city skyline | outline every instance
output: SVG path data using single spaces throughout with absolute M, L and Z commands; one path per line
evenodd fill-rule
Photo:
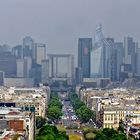
M 0 140 L 77 140 L 140 140 L 140 44 L 140 22 L 139 18 L 140 8 L 140 0 L 47 0 L 1 0 L 0 5 L 0 99 Z

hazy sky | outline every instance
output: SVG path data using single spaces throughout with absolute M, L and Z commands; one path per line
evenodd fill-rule
M 76 54 L 77 50 L 78 38 L 81 37 L 93 37 L 95 32 L 96 27 L 101 23 L 103 27 L 104 34 L 107 36 L 114 37 L 118 40 L 123 40 L 124 36 L 130 35 L 134 36 L 136 40 L 140 40 L 140 0 L 0 0 L 0 45 L 5 43 L 13 45 L 17 44 L 21 44 L 23 37 L 27 35 L 31 36 L 37 42 L 46 43 L 48 48 L 49 53 L 72 53 Z

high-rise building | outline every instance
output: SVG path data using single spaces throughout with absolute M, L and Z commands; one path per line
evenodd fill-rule
M 32 38 L 29 36 L 25 36 L 27 37 L 23 38 L 23 58 L 26 57 L 30 57 L 28 56 L 32 57 L 33 57 L 33 56 L 34 42 Z
M 49 70 L 50 68 L 49 72 L 50 70 L 49 76 L 52 78 L 50 79 L 56 80 L 61 79 L 65 80 L 64 79 L 66 80 L 68 85 L 72 85 L 73 84 L 74 76 L 74 56 L 70 54 L 48 54 L 49 62 Z
M 75 70 L 75 79 L 76 85 L 83 83 L 82 82 L 82 72 L 81 68 L 77 67 Z
M 17 59 L 17 77 L 19 78 L 23 78 L 27 77 L 27 60 L 25 59 Z
M 113 64 L 112 59 L 114 62 L 114 58 L 112 56 L 113 49 L 112 51 L 114 44 L 114 39 L 112 38 L 104 38 L 102 31 L 102 29 L 100 25 L 98 29 L 97 27 L 95 38 L 94 45 L 92 49 L 91 58 L 91 75 L 92 77 L 101 78 L 111 78 L 113 76 L 114 72 L 113 73 L 114 68 L 112 67 L 115 66 L 111 64 Z
M 15 77 L 16 75 L 16 57 L 11 54 L 11 52 L 3 52 L 1 53 L 0 54 L 0 71 L 6 72 L 5 73 L 5 77 Z
M 124 71 L 134 74 L 137 73 L 137 57 L 138 43 L 133 41 L 133 38 L 131 37 L 126 37 L 124 40 L 124 65 L 125 63 L 124 67 Z
M 105 46 L 105 53 L 104 57 L 105 61 L 104 65 L 106 66 L 105 69 L 106 74 L 105 72 L 105 78 L 109 78 L 113 81 L 117 80 L 116 79 L 116 62 L 117 64 L 116 59 L 116 52 L 114 48 L 114 38 L 106 38 L 106 43 L 104 44 Z
M 42 60 L 45 60 L 47 56 L 46 51 L 46 45 L 44 44 L 36 43 L 35 46 L 35 60 L 36 64 L 40 64 L 41 65 Z
M 23 54 L 22 49 L 23 46 L 22 45 L 18 45 L 12 48 L 12 53 L 15 57 L 16 56 L 17 59 L 21 59 L 23 57 L 22 54 L 23 56 L 22 52 Z
M 5 73 L 2 71 L 0 71 L 0 86 L 3 86 L 4 85 L 4 81 Z
M 44 84 L 49 82 L 49 60 L 42 60 L 41 74 L 41 80 L 43 84 L 44 82 Z
M 40 85 L 38 84 L 41 83 L 41 65 L 35 65 L 31 68 L 30 73 L 30 78 L 33 78 L 34 80 L 34 85 L 36 86 Z
M 116 56 L 116 71 L 117 79 L 115 80 L 119 81 L 120 79 L 121 66 L 123 63 L 123 58 L 124 54 L 123 43 L 121 42 L 115 42 L 115 46 Z
M 5 44 L 4 45 L 0 45 L 0 53 L 9 52 L 11 52 L 11 47 L 9 45 Z
M 140 75 L 140 48 L 138 48 L 138 52 L 137 55 L 138 53 L 137 58 L 137 74 Z
M 89 78 L 90 76 L 90 57 L 92 46 L 92 38 L 79 38 L 78 45 L 78 67 L 81 68 L 82 72 L 82 78 Z
M 27 77 L 29 78 L 31 67 L 32 69 L 32 61 L 31 57 L 24 57 L 25 62 L 27 62 Z
M 102 47 L 99 47 L 95 49 L 92 49 L 91 54 L 91 77 L 94 78 L 98 78 L 103 77 L 103 64 L 102 66 L 103 62 L 103 60 L 102 56 L 103 58 L 102 51 L 103 50 Z

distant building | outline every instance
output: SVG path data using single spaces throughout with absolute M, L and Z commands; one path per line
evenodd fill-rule
M 5 73 L 2 71 L 0 71 L 0 86 L 3 86 L 4 85 L 4 81 Z
M 107 43 L 106 43 L 105 47 L 106 45 L 106 50 L 108 50 L 104 53 L 106 53 L 105 56 L 105 58 L 107 58 L 106 62 L 105 60 L 106 70 L 106 77 L 104 78 L 109 78 L 113 81 L 116 81 L 117 79 L 117 56 L 115 48 L 115 45 L 114 38 L 106 38 Z
M 31 78 L 4 78 L 4 86 L 9 87 L 33 87 L 34 85 L 34 80 Z
M 91 77 L 98 78 L 109 78 L 113 79 L 114 78 L 115 68 L 114 62 L 115 58 L 113 54 L 114 52 L 113 53 L 114 43 L 114 39 L 112 38 L 105 38 L 103 35 L 102 31 L 102 27 L 100 25 L 99 28 L 96 29 L 96 33 L 95 38 L 94 45 L 92 49 L 91 60 Z
M 97 88 L 97 83 L 95 79 L 93 78 L 83 78 L 83 83 L 84 87 L 89 88 Z
M 76 85 L 83 83 L 82 82 L 82 68 L 78 67 L 75 69 L 75 79 Z
M 83 80 L 82 85 L 83 85 L 87 88 L 105 88 L 110 84 L 111 80 L 110 78 L 83 78 Z
M 22 50 L 23 46 L 22 45 L 18 45 L 12 48 L 12 53 L 17 59 L 21 59 L 23 54 L 21 53 L 23 53 Z
M 102 47 L 99 47 L 95 49 L 92 49 L 91 54 L 91 77 L 95 78 L 104 77 L 103 74 L 103 60 L 102 56 L 103 58 L 102 52 L 102 50 L 103 52 Z
M 91 76 L 97 78 L 110 78 L 114 76 L 113 74 L 115 73 L 114 71 L 115 69 L 113 64 L 112 66 L 114 60 L 115 60 L 113 53 L 114 40 L 110 39 L 112 38 L 105 39 L 104 37 L 104 40 L 100 40 L 102 41 L 97 43 L 99 44 L 95 44 L 95 46 L 92 51 L 92 56 L 91 56 L 92 58 L 91 63 L 92 61 L 92 66 L 91 70 L 92 68 Z
M 67 81 L 68 85 L 72 85 L 73 84 L 74 74 L 74 56 L 70 54 L 48 54 L 49 62 L 49 66 L 50 72 L 49 70 L 49 75 L 53 81 L 59 81 L 63 80 Z
M 0 53 L 9 52 L 11 52 L 11 47 L 9 45 L 5 44 L 4 45 L 0 45 Z
M 41 71 L 41 77 L 42 83 L 48 83 L 49 81 L 49 60 L 42 60 Z
M 36 43 L 35 46 L 35 53 L 34 51 L 35 55 L 35 60 L 36 64 L 40 64 L 41 65 L 42 60 L 45 60 L 47 56 L 46 47 L 46 46 L 47 45 L 43 44 Z
M 34 84 L 35 86 L 39 85 L 40 82 L 41 84 L 41 65 L 34 65 L 31 69 L 29 75 L 30 78 L 34 79 Z
M 26 57 L 32 57 L 33 59 L 33 55 L 34 43 L 33 39 L 29 36 L 25 36 L 27 37 L 23 38 L 23 58 Z
M 118 82 L 120 79 L 121 66 L 123 63 L 123 58 L 124 54 L 123 43 L 121 42 L 115 42 L 115 46 L 116 56 L 116 74 L 117 78 L 116 76 L 117 80 Z
M 32 61 L 31 57 L 24 57 L 24 61 L 27 62 L 27 70 L 26 68 L 27 72 L 27 78 L 31 77 L 30 76 L 30 72 L 32 67 Z
M 2 52 L 4 53 L 0 53 L 0 71 L 1 71 L 5 72 L 5 77 L 15 77 L 16 75 L 16 57 L 11 54 L 11 52 Z
M 138 73 L 137 72 L 137 57 L 138 43 L 133 41 L 133 38 L 131 37 L 126 37 L 124 40 L 124 65 L 125 63 L 124 67 L 124 71 L 127 72 L 134 74 Z
M 78 43 L 78 67 L 82 69 L 82 78 L 89 78 L 90 76 L 90 57 L 92 45 L 92 38 L 79 38 Z
M 17 59 L 17 77 L 19 78 L 23 78 L 27 77 L 27 60 L 25 59 Z
M 137 58 L 137 74 L 140 75 L 140 48 L 138 48 L 137 55 L 138 53 Z

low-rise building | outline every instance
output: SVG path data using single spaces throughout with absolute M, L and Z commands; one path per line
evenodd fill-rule
M 113 128 L 117 129 L 119 126 L 119 124 L 120 120 L 124 121 L 126 116 L 131 113 L 133 116 L 137 111 L 137 115 L 140 115 L 140 96 L 139 98 L 140 93 L 140 89 L 126 89 L 121 88 L 115 89 L 107 89 L 101 90 L 103 89 L 82 88 L 77 88 L 76 92 L 82 102 L 83 101 L 92 111 L 93 109 L 96 113 L 96 120 L 100 126 L 101 126 L 104 128 Z
M 6 88 L 2 89 L 4 90 L 1 95 L 0 102 L 0 106 L 5 106 L 9 107 L 12 106 L 25 108 L 28 107 L 34 107 L 35 109 L 35 115 L 38 116 L 45 117 L 49 99 L 50 97 L 50 91 L 49 87 L 30 88 L 18 88 L 12 87 L 10 88 Z
M 27 109 L 11 107 L 10 108 L 6 107 L 1 107 L 0 110 L 0 139 L 5 140 L 9 140 L 14 138 L 15 137 L 20 138 L 18 139 L 23 139 L 34 140 L 35 138 L 35 115 L 34 108 L 29 108 Z

